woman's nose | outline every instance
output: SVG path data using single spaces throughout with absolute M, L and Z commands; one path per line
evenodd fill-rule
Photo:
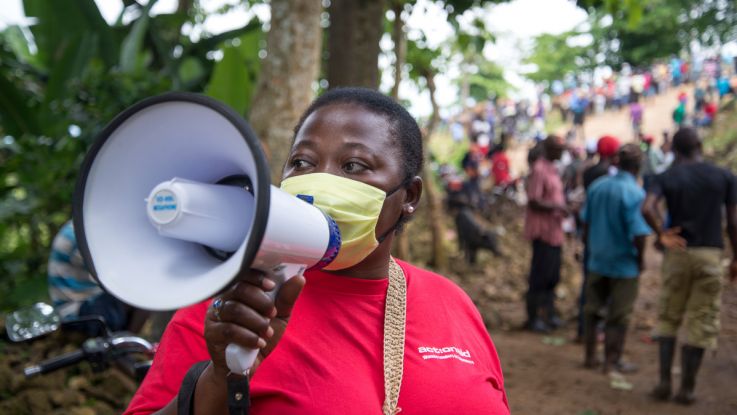
M 315 173 L 326 173 L 338 176 L 342 176 L 344 175 L 339 162 L 327 161 L 328 162 L 323 162 L 316 166 Z

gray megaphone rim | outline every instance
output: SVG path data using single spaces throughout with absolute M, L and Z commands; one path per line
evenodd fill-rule
M 250 178 L 255 184 L 255 209 L 253 225 L 244 252 L 241 269 L 250 266 L 258 252 L 267 227 L 270 199 L 270 171 L 260 142 L 246 120 L 230 107 L 210 97 L 201 94 L 182 92 L 170 92 L 144 99 L 125 109 L 119 114 L 98 134 L 83 161 L 79 177 L 75 186 L 72 207 L 72 216 L 78 247 L 87 267 L 89 272 L 106 292 L 110 292 L 102 281 L 98 278 L 94 263 L 87 242 L 84 225 L 84 195 L 88 177 L 97 155 L 110 137 L 120 126 L 132 116 L 144 109 L 159 104 L 178 101 L 189 102 L 205 106 L 217 112 L 229 121 L 236 128 L 243 138 L 252 154 L 257 174 L 257 178 Z

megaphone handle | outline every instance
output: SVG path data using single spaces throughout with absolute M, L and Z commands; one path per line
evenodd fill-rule
M 251 349 L 245 348 L 231 342 L 226 348 L 226 360 L 228 367 L 232 373 L 246 375 L 255 362 L 258 355 L 258 349 Z M 271 291 L 267 293 L 273 302 L 282 284 L 294 276 L 300 275 L 301 276 L 306 268 L 306 264 L 300 264 L 284 263 L 270 269 L 265 270 L 267 277 L 276 283 L 276 287 Z

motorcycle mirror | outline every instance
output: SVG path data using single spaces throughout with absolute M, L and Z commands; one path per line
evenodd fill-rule
M 41 302 L 28 307 L 19 309 L 10 313 L 6 316 L 6 331 L 11 341 L 16 342 L 24 341 L 40 337 L 53 332 L 59 329 L 61 320 L 59 315 L 51 305 Z

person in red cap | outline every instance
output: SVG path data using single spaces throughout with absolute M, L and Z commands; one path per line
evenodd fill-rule
M 599 162 L 595 165 L 589 168 L 583 172 L 583 180 L 584 188 L 587 190 L 591 183 L 598 178 L 607 174 L 613 165 L 612 161 L 616 155 L 620 145 L 620 142 L 615 136 L 605 135 L 598 140 L 597 147 L 597 152 L 599 156 Z
M 588 190 L 589 186 L 597 179 L 610 173 L 610 169 L 614 173 L 614 161 L 619 148 L 619 140 L 615 137 L 606 134 L 599 139 L 596 146 L 599 157 L 598 163 L 585 169 L 582 174 L 582 178 L 584 189 Z M 584 308 L 586 301 L 585 290 L 588 272 L 586 265 L 588 258 L 588 247 L 584 239 L 583 270 L 583 279 L 581 287 L 578 305 L 579 306 L 578 313 L 577 341 L 583 341 L 584 323 Z

